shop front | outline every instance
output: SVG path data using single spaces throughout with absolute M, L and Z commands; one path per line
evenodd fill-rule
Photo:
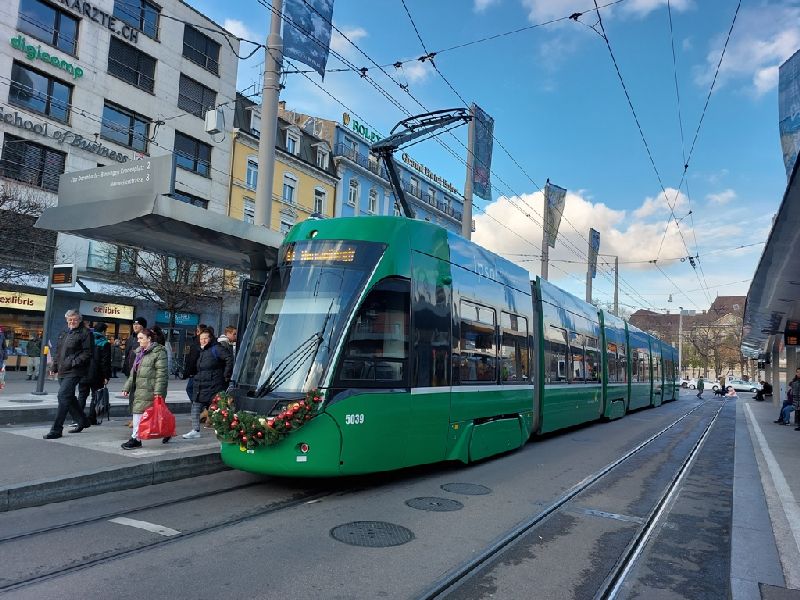
M 200 315 L 195 313 L 179 312 L 175 312 L 174 325 L 170 336 L 169 332 L 170 312 L 165 310 L 158 310 L 156 314 L 156 324 L 160 326 L 168 337 L 170 337 L 174 355 L 180 357 L 184 357 L 194 340 L 196 328 L 200 321 Z
M 0 290 L 0 326 L 3 330 L 9 355 L 5 365 L 8 370 L 24 369 L 27 365 L 27 342 L 36 334 L 41 338 L 43 329 L 46 301 L 46 296 L 37 294 L 12 291 Z
M 97 323 L 102 322 L 107 325 L 106 336 L 110 338 L 126 339 L 131 335 L 135 306 L 106 302 L 101 302 L 85 300 L 81 300 L 79 304 L 79 310 L 87 326 L 92 327 Z

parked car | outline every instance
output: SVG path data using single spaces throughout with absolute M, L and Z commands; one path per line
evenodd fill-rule
M 721 388 L 718 382 L 714 380 L 704 379 L 704 389 L 717 390 Z M 687 385 L 688 388 L 693 390 L 697 388 L 697 379 L 692 379 L 688 380 Z
M 685 378 L 681 378 L 679 382 L 680 387 L 683 388 L 687 388 L 689 383 L 692 380 Z
M 739 379 L 731 379 L 726 382 L 726 387 L 733 387 L 734 390 L 739 391 L 748 391 L 754 393 L 761 389 L 761 385 L 762 384 L 750 381 L 746 381 Z

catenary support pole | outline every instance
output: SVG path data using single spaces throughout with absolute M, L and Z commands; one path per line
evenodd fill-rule
M 467 169 L 464 190 L 464 202 L 462 218 L 462 235 L 465 239 L 470 240 L 472 231 L 472 214 L 473 192 L 473 181 L 474 163 L 475 159 L 474 152 L 475 116 L 475 104 L 470 106 L 470 112 L 471 118 L 468 127 Z
M 619 265 L 618 256 L 614 256 L 615 260 L 614 267 L 615 275 L 614 298 L 614 315 L 619 317 Z
M 254 220 L 256 225 L 270 228 L 272 217 L 272 192 L 274 177 L 275 149 L 276 140 L 278 107 L 280 88 L 280 75 L 283 59 L 283 47 L 281 35 L 282 7 L 283 0 L 272 0 L 272 12 L 270 32 L 267 38 L 267 47 L 264 66 L 262 94 L 262 105 L 258 159 L 258 168 Z
M 47 368 L 47 360 L 48 354 L 52 353 L 53 349 L 50 343 L 50 323 L 52 318 L 53 302 L 53 290 L 52 286 L 53 270 L 53 264 L 51 264 L 48 280 L 45 310 L 43 329 L 43 334 L 41 344 L 40 360 L 38 373 L 35 390 L 31 394 L 38 395 L 45 395 L 48 393 L 44 391 L 44 385 Z M 47 354 L 45 354 L 45 346 L 47 346 Z

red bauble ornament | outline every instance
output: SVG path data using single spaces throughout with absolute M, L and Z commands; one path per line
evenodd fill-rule
M 285 421 L 284 424 L 287 429 L 290 429 L 292 426 L 291 422 L 287 421 Z
M 247 442 L 247 438 L 248 439 L 246 435 L 243 435 L 241 439 L 243 442 Z
M 261 439 L 263 436 L 262 432 L 260 431 L 259 430 L 256 434 L 259 439 Z

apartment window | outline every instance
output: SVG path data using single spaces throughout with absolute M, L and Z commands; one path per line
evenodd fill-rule
M 432 206 L 436 206 L 436 198 L 435 191 L 434 189 L 429 187 L 426 192 L 426 200 L 428 204 Z
M 53 192 L 57 192 L 59 177 L 65 170 L 66 154 L 6 133 L 4 139 L 0 164 L 0 175 Z
M 315 188 L 314 193 L 314 212 L 322 215 L 325 211 L 325 204 L 326 194 L 325 190 L 319 188 Z
M 216 104 L 216 92 L 213 90 L 186 76 L 181 73 L 179 83 L 178 106 L 179 107 L 200 118 L 204 118 L 206 111 L 214 108 Z
M 295 133 L 297 132 L 287 131 L 286 138 L 286 148 L 289 153 L 293 155 L 299 155 L 299 136 Z
M 156 59 L 112 36 L 110 41 L 108 63 L 108 73 L 140 89 L 152 93 L 154 88 L 154 82 Z
M 285 220 L 281 220 L 280 223 L 280 233 L 284 235 L 288 234 L 288 233 L 291 229 L 293 227 L 294 223 Z
M 9 102 L 13 105 L 46 115 L 55 120 L 63 122 L 69 122 L 72 91 L 72 87 L 50 76 L 28 68 L 15 61 L 12 66 Z
M 104 106 L 100 136 L 106 139 L 143 153 L 147 152 L 149 119 L 118 106 L 106 102 Z
M 253 224 L 255 221 L 255 200 L 245 196 L 243 206 L 243 219 L 245 222 Z
M 255 190 L 257 186 L 258 168 L 258 164 L 255 158 L 248 158 L 246 170 L 246 187 Z
M 77 47 L 78 20 L 67 13 L 39 0 L 20 0 L 19 15 L 17 29 L 66 53 L 75 56 Z
M 348 204 L 351 206 L 356 206 L 359 194 L 359 185 L 358 181 L 354 179 L 350 179 L 348 193 Z
M 183 52 L 183 56 L 205 69 L 214 74 L 218 74 L 219 70 L 219 64 L 220 44 L 191 26 L 187 24 L 184 29 Z
M 183 169 L 197 173 L 206 177 L 210 177 L 210 168 L 211 146 L 184 134 L 176 131 L 174 148 L 176 164 Z
M 420 185 L 417 179 L 412 177 L 409 181 L 410 192 L 415 196 L 419 197 Z
M 172 195 L 172 197 L 179 201 L 199 207 L 207 210 L 209 204 L 208 200 L 199 197 L 176 189 L 175 190 Z
M 394 202 L 393 207 L 393 215 L 396 217 L 402 216 L 399 208 L 398 207 L 396 202 Z
M 328 167 L 329 154 L 328 151 L 321 148 L 317 148 L 316 163 L 319 168 L 323 169 L 327 169 Z
M 158 35 L 160 11 L 160 7 L 145 0 L 115 0 L 113 14 L 116 18 L 141 31 L 146 35 L 154 39 L 158 39 Z
M 289 204 L 294 204 L 296 196 L 295 196 L 297 185 L 297 178 L 291 174 L 285 173 L 283 180 L 283 192 L 282 197 L 283 201 Z
M 369 191 L 368 206 L 368 214 L 376 214 L 378 211 L 378 196 L 377 191 L 373 188 Z

